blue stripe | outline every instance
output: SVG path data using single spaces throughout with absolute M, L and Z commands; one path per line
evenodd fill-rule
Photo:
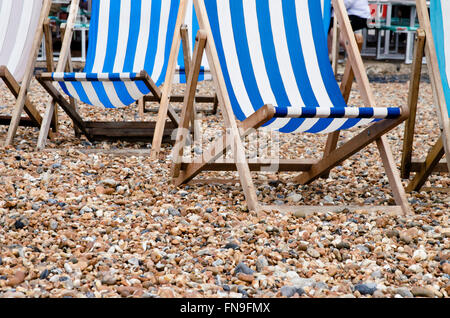
M 168 62 L 170 57 L 170 53 L 172 45 L 173 40 L 173 36 L 175 32 L 175 28 L 179 5 L 179 0 L 171 0 L 171 4 L 168 22 L 168 26 L 166 35 L 164 63 L 159 79 L 155 79 L 155 83 L 158 87 L 164 82 L 168 66 Z M 154 63 L 154 58 L 151 62 Z M 158 24 L 158 30 L 159 28 L 159 22 Z
M 230 78 L 225 57 L 223 47 L 220 26 L 219 28 L 218 12 L 216 0 L 211 1 L 205 1 L 205 4 L 214 39 L 224 78 L 226 85 L 229 98 L 235 115 L 237 119 L 242 121 L 246 119 L 246 117 L 242 111 L 240 107 L 233 89 Z
M 147 48 L 146 56 L 144 68 L 150 76 L 153 72 L 155 57 L 156 57 L 157 47 L 156 43 L 158 43 L 159 30 L 161 13 L 161 1 L 152 1 L 151 8 L 150 26 L 149 37 L 149 45 Z
M 444 44 L 445 46 L 444 36 L 445 32 L 450 32 L 450 30 L 444 30 L 443 21 L 443 17 L 444 15 L 442 11 L 441 0 L 435 0 L 430 2 L 430 14 L 431 26 L 436 48 L 437 55 L 438 59 L 439 69 L 445 97 L 448 114 L 450 119 L 450 91 L 449 80 L 447 77 L 446 70 L 445 49 Z M 448 11 L 446 14 L 450 14 Z
M 334 107 L 347 107 L 346 103 L 341 93 L 329 60 L 328 53 L 327 40 L 320 25 L 320 24 L 314 22 L 321 20 L 321 9 L 320 2 L 315 0 L 308 0 L 312 32 L 320 70 L 326 89 Z
M 73 87 L 76 91 L 81 101 L 82 101 L 88 104 L 92 105 L 92 103 L 86 93 L 83 87 L 82 83 L 78 82 L 72 82 L 68 84 L 73 86 Z
M 131 10 L 130 14 L 132 18 L 130 20 L 130 24 L 128 37 L 127 50 L 122 71 L 133 71 L 133 70 L 137 47 L 141 21 L 141 1 L 132 0 L 131 3 Z
M 278 64 L 272 32 L 267 31 L 272 30 L 269 6 L 269 0 L 258 0 L 256 3 L 260 35 L 261 35 L 261 45 L 266 68 L 271 85 L 272 91 L 274 92 L 278 107 L 279 106 L 289 106 L 290 102 L 283 84 L 283 82 Z
M 264 105 L 264 102 L 259 92 L 251 59 L 246 30 L 244 16 L 243 5 L 243 1 L 230 1 L 230 8 L 233 32 L 238 58 L 241 73 L 246 90 L 251 103 L 255 111 Z
M 117 47 L 118 37 L 120 23 L 120 8 L 121 0 L 111 1 L 110 2 L 109 22 L 110 21 L 108 28 L 108 36 L 106 53 L 105 60 L 102 70 L 104 73 L 113 71 L 114 64 L 117 51 Z
M 327 36 L 330 25 L 331 19 L 331 0 L 324 0 L 324 5 L 322 14 L 323 18 L 323 22 L 325 34 L 326 34 Z
M 89 29 L 88 37 L 91 44 L 88 45 L 88 49 L 86 57 L 85 68 L 85 72 L 89 72 L 92 70 L 95 59 L 96 51 L 96 45 L 98 37 L 98 25 L 99 21 L 100 1 L 98 0 L 93 0 L 91 10 L 92 10 L 90 22 Z

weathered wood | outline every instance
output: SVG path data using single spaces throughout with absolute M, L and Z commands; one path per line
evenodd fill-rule
M 176 69 L 176 61 L 179 53 L 181 38 L 181 27 L 185 19 L 188 2 L 185 0 L 180 0 L 179 9 L 175 27 L 176 31 L 174 35 L 167 68 L 166 75 L 162 92 L 160 104 L 160 110 L 158 114 L 156 127 L 152 145 L 152 153 L 151 157 L 155 159 L 159 156 L 164 128 L 168 114 L 172 84 Z M 176 114 L 173 113 L 168 115 L 174 117 L 172 120 L 176 118 Z
M 355 77 L 351 63 L 347 63 L 345 69 L 340 88 L 341 92 L 346 103 L 348 103 L 350 97 L 351 91 Z M 340 135 L 340 131 L 337 131 L 329 134 L 325 148 L 323 157 L 327 156 L 336 149 L 339 139 Z M 359 52 L 361 51 L 363 43 L 363 36 L 355 35 L 358 45 Z M 328 174 L 323 175 L 322 178 L 327 179 L 330 173 L 326 173 Z
M 264 169 L 268 167 L 276 167 L 277 171 L 293 172 L 308 171 L 313 165 L 317 163 L 317 160 L 313 160 L 303 159 L 304 160 L 270 158 L 266 159 L 249 160 L 248 164 L 251 171 L 265 171 Z M 207 164 L 202 167 L 202 171 L 236 171 L 237 169 L 234 160 L 230 159 L 222 159 L 222 158 Z M 183 162 L 181 165 L 181 170 L 186 170 L 191 162 Z
M 348 60 L 351 65 L 355 75 L 361 95 L 365 105 L 368 107 L 372 107 L 376 104 L 365 69 L 351 25 L 343 0 L 332 0 L 335 16 L 339 24 L 340 29 L 340 33 L 344 40 L 345 48 L 348 56 Z
M 45 47 L 46 55 L 47 72 L 54 72 L 53 47 L 52 34 L 50 26 L 50 19 L 47 17 L 43 26 L 44 30 Z M 58 114 L 57 107 L 55 107 L 54 112 L 52 119 L 52 123 L 51 127 L 52 127 L 54 132 L 57 132 L 59 127 L 58 126 Z
M 362 211 L 366 211 L 370 213 L 375 212 L 382 212 L 392 216 L 397 215 L 402 215 L 403 213 L 399 206 L 333 206 L 292 206 L 284 205 L 282 206 L 263 206 L 261 210 L 270 212 L 275 211 L 281 212 L 284 214 L 291 214 L 296 217 L 306 217 L 311 216 L 318 213 L 352 213 Z
M 53 98 L 53 99 L 48 105 L 44 116 L 39 134 L 37 146 L 37 150 L 43 150 L 45 147 L 47 136 L 49 135 L 52 118 L 56 111 L 56 103 L 58 102 L 64 110 L 69 112 L 69 117 L 73 120 L 75 132 L 78 129 L 83 130 L 81 125 L 82 121 L 81 117 L 76 113 L 76 105 L 73 99 L 71 100 L 71 104 L 67 102 L 51 83 L 52 80 L 47 81 L 43 79 L 39 79 L 37 75 L 36 78 L 41 84 Z M 70 61 L 70 45 L 72 41 L 74 27 L 79 6 L 79 0 L 72 0 L 71 3 L 69 13 L 63 33 L 64 33 L 61 49 L 56 69 L 55 72 L 63 72 Z
M 204 50 L 205 49 L 207 36 L 203 30 L 200 30 L 197 35 L 192 65 L 192 72 L 189 73 L 187 80 L 186 95 L 182 109 L 181 120 L 177 134 L 175 145 L 173 152 L 174 160 L 174 164 L 172 165 L 171 174 L 173 178 L 177 178 L 179 176 L 181 167 L 181 159 L 183 156 L 184 149 L 187 139 L 189 127 L 189 123 L 194 124 L 190 121 L 195 115 L 194 102 L 195 92 L 197 87 L 199 74 Z
M 409 179 L 411 170 L 412 161 L 413 145 L 414 135 L 418 101 L 423 59 L 424 53 L 425 37 L 425 33 L 423 29 L 419 29 L 416 33 L 414 56 L 412 67 L 411 78 L 409 87 L 408 102 L 410 113 L 410 117 L 406 120 L 405 124 L 403 146 L 401 165 L 401 177 L 404 179 Z
M 413 159 L 411 165 L 411 171 L 414 172 L 418 172 L 426 168 L 426 163 L 424 159 Z M 446 160 L 441 160 L 434 168 L 433 173 L 447 173 L 449 172 Z
M 433 147 L 426 158 L 424 168 L 417 172 L 414 178 L 407 187 L 407 192 L 415 191 L 419 191 L 433 171 L 435 167 L 439 162 L 444 155 L 445 154 L 442 136 Z
M 21 117 L 20 119 L 19 126 L 28 127 L 40 127 L 40 124 L 38 123 L 34 120 L 28 117 Z M 0 116 L 0 125 L 9 125 L 11 121 L 11 116 Z
M 411 215 L 412 213 L 405 191 L 403 187 L 399 173 L 395 164 L 395 161 L 393 156 L 388 142 L 386 136 L 382 136 L 382 137 L 376 140 L 377 145 L 385 170 L 385 172 L 388 178 L 391 189 L 393 193 L 396 204 L 402 208 L 404 215 Z

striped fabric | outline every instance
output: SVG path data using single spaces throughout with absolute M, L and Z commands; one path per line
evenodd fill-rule
M 132 81 L 134 75 L 144 69 L 159 87 L 165 79 L 180 1 L 176 0 L 93 0 L 89 36 L 90 41 L 87 56 L 85 69 L 83 74 L 68 73 L 64 74 L 53 74 L 53 79 L 58 82 L 65 93 L 87 104 L 109 108 L 124 107 L 132 104 L 150 92 L 143 81 Z
M 25 69 L 27 62 L 30 57 L 33 40 L 36 34 L 38 24 L 42 6 L 42 0 L 0 0 L 0 65 L 6 66 L 10 72 L 18 82 L 21 82 L 25 73 Z
M 193 2 L 193 0 L 188 1 L 185 23 L 188 27 L 189 39 L 192 57 L 194 49 L 196 35 L 199 30 L 199 26 Z M 186 83 L 186 76 L 184 64 L 184 60 L 182 48 L 180 48 L 180 52 L 177 61 L 178 63 L 176 76 L 174 80 L 175 83 Z M 211 80 L 211 76 L 208 61 L 206 56 L 203 56 L 202 64 L 199 76 L 199 81 L 206 80 Z
M 450 119 L 450 41 L 450 0 L 432 0 L 430 4 L 430 15 L 432 31 L 435 42 L 436 49 L 440 71 L 441 79 L 445 96 L 448 113 Z
M 400 108 L 381 109 L 373 108 L 360 109 L 348 108 L 338 86 L 328 59 L 326 40 L 322 24 L 314 21 L 322 21 L 320 0 L 204 0 L 228 93 L 236 118 L 243 121 L 265 104 L 273 104 L 276 108 L 276 117 L 264 126 L 269 129 L 287 133 L 294 132 L 326 133 L 363 125 L 385 118 L 391 118 L 400 116 Z
M 320 0 L 321 4 L 323 21 L 324 25 L 325 34 L 328 34 L 328 32 L 331 20 L 331 0 Z

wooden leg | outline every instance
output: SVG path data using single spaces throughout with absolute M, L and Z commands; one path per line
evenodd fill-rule
M 414 56 L 412 67 L 411 79 L 409 88 L 408 103 L 410 114 L 409 118 L 406 120 L 405 125 L 401 166 L 401 177 L 405 179 L 409 179 L 411 170 L 412 160 L 413 145 L 417 108 L 418 100 L 423 58 L 424 54 L 425 34 L 423 30 L 419 29 L 417 32 Z
M 219 101 L 218 100 L 217 94 L 215 94 L 214 98 L 213 109 L 212 113 L 215 115 L 217 114 L 218 110 Z
M 340 89 L 346 103 L 347 103 L 350 97 L 351 91 L 355 76 L 351 64 L 347 62 L 346 66 Z M 338 132 L 331 133 L 328 138 L 324 153 L 324 157 L 328 156 L 330 153 L 336 149 L 340 135 L 340 131 L 336 131 Z M 359 50 L 361 51 L 363 43 L 363 36 L 355 35 L 358 45 Z M 325 179 L 329 177 L 329 172 L 321 177 Z
M 188 76 L 184 102 L 182 111 L 180 124 L 178 128 L 175 146 L 173 151 L 174 161 L 171 174 L 173 178 L 179 177 L 184 150 L 187 139 L 187 133 L 189 129 L 189 123 L 194 124 L 192 120 L 195 116 L 194 106 L 195 100 L 195 96 L 202 59 L 206 44 L 206 34 L 199 32 L 197 36 L 191 70 Z
M 46 142 L 50 128 L 52 117 L 53 116 L 55 111 L 53 110 L 56 108 L 56 104 L 54 100 L 52 100 L 52 101 L 48 106 L 45 112 L 43 120 L 41 126 L 38 139 L 37 146 L 37 150 L 40 151 L 44 149 L 45 149 Z
M 395 164 L 395 161 L 393 156 L 388 142 L 385 135 L 380 138 L 376 140 L 377 144 L 386 174 L 393 192 L 394 198 L 396 203 L 401 207 L 404 214 L 407 215 L 413 214 L 409 205 L 405 191 L 403 187 L 399 173 Z
M 433 171 L 435 167 L 439 162 L 444 155 L 445 151 L 444 152 L 443 140 L 441 136 L 438 141 L 432 148 L 427 157 L 425 163 L 425 167 L 421 171 L 417 172 L 414 178 L 407 187 L 406 191 L 410 192 L 413 191 L 419 191 Z
M 138 109 L 139 115 L 142 120 L 144 119 L 145 107 L 145 102 L 144 98 L 140 98 L 142 99 L 139 99 L 137 103 L 138 103 Z

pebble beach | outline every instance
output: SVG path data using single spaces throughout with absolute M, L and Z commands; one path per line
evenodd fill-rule
M 34 128 L 20 128 L 13 147 L 2 147 L 8 127 L 0 126 L 0 297 L 17 298 L 109 298 L 120 297 L 153 298 L 254 298 L 295 297 L 318 298 L 341 297 L 407 298 L 418 297 L 447 298 L 450 293 L 450 218 L 449 174 L 436 174 L 429 178 L 421 192 L 407 193 L 413 214 L 405 216 L 376 210 L 336 210 L 334 206 L 357 205 L 393 205 L 392 193 L 375 144 L 369 146 L 335 168 L 327 179 L 320 179 L 305 187 L 289 181 L 296 173 L 261 172 L 253 174 L 259 200 L 263 205 L 328 205 L 331 210 L 296 216 L 290 210 L 249 212 L 237 173 L 205 172 L 191 183 L 176 188 L 170 177 L 172 146 L 164 144 L 159 160 L 150 160 L 150 143 L 108 142 L 91 143 L 85 137 L 75 138 L 70 120 L 61 110 L 59 132 L 43 152 L 35 151 L 39 131 Z M 421 86 L 413 157 L 423 158 L 440 134 L 429 81 L 424 77 Z M 367 71 L 379 107 L 401 106 L 407 103 L 409 83 L 406 66 L 403 75 L 382 72 L 372 65 Z M 280 135 L 276 141 L 283 158 L 321 158 L 327 135 L 306 134 Z M 94 120 L 140 120 L 136 105 L 124 110 L 107 110 L 79 104 L 81 116 Z M 221 116 L 200 112 L 199 120 L 205 137 L 191 152 L 200 153 L 213 135 L 222 129 Z M 404 123 L 386 135 L 399 168 L 401 158 Z M 28 95 L 42 113 L 51 99 L 34 79 Z M 15 99 L 0 85 L 0 114 L 10 114 Z M 213 95 L 215 90 L 211 82 L 200 83 L 198 94 Z M 363 106 L 355 83 L 349 105 Z M 341 142 L 347 140 L 358 131 L 354 129 L 342 133 Z M 218 182 L 202 183 L 199 179 L 232 179 L 229 183 Z M 155 119 L 156 113 L 145 113 L 145 120 Z M 181 94 L 184 88 L 180 84 L 175 90 Z M 198 105 L 202 110 L 212 105 Z

